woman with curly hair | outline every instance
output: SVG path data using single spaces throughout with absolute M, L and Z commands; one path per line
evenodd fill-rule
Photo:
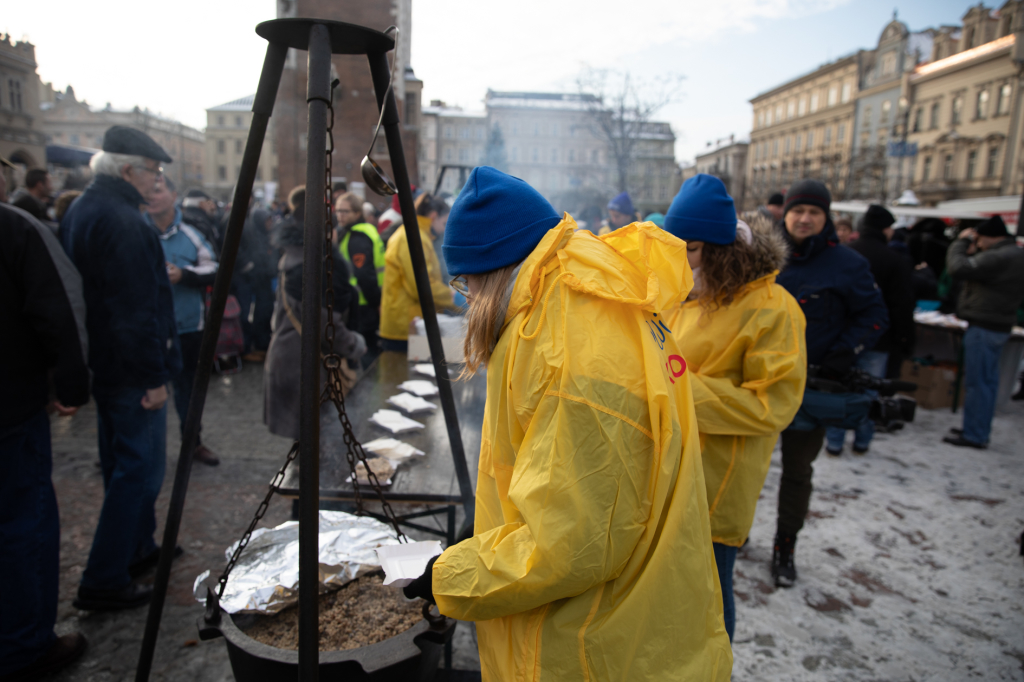
M 752 524 L 756 505 L 779 433 L 793 420 L 802 399 L 807 369 L 804 316 L 795 299 L 774 281 L 787 259 L 786 243 L 766 218 L 756 218 L 752 228 L 737 220 L 733 201 L 720 179 L 701 173 L 684 184 L 665 217 L 665 230 L 686 241 L 687 259 L 694 273 L 694 287 L 682 305 L 665 311 L 672 332 L 688 365 L 700 440 L 714 551 L 722 588 L 726 627 L 731 639 L 736 623 L 731 577 L 738 548 L 745 543 Z

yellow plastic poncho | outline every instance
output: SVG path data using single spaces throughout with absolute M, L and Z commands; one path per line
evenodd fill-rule
M 574 233 L 575 223 L 567 214 L 525 260 L 514 284 L 504 327 L 487 368 L 487 397 L 478 472 L 475 536 L 446 550 L 433 567 L 432 589 L 442 614 L 476 622 L 483 679 L 541 682 L 608 681 L 634 682 L 683 680 L 728 681 L 732 662 L 714 559 L 689 384 L 672 335 L 662 327 L 657 310 L 684 297 L 692 282 L 682 242 L 651 224 L 633 224 L 600 238 L 587 231 Z
M 422 316 L 406 234 L 406 225 L 396 230 L 388 242 L 385 255 L 385 267 L 381 306 L 380 337 L 392 340 L 407 340 L 409 325 L 413 317 Z M 432 244 L 431 223 L 429 217 L 417 216 L 426 264 L 435 306 L 438 312 L 454 309 L 453 293 L 447 283 L 441 280 L 441 268 Z
M 791 423 L 802 401 L 806 376 L 805 318 L 796 300 L 775 281 L 776 272 L 749 283 L 730 305 L 707 315 L 696 300 L 688 301 L 666 313 L 672 333 L 687 362 L 702 450 L 703 468 L 713 541 L 738 548 L 747 538 L 779 433 Z

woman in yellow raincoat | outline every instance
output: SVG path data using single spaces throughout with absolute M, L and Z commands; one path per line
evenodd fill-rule
M 549 203 L 527 184 L 486 166 L 475 168 L 452 210 L 444 245 L 445 260 L 470 299 L 466 344 L 467 372 L 487 365 L 487 396 L 478 474 L 474 537 L 448 548 L 405 593 L 434 599 L 443 615 L 476 621 L 483 681 L 727 681 L 733 660 L 723 620 L 686 365 L 659 311 L 683 299 L 691 283 L 683 243 L 650 224 L 632 224 L 600 238 L 577 227 L 567 213 L 561 220 Z
M 735 623 L 732 576 L 737 551 L 748 536 L 778 434 L 792 421 L 802 400 L 807 368 L 804 317 L 796 300 L 774 280 L 787 258 L 786 243 L 766 219 L 752 228 L 737 222 L 733 201 L 720 179 L 701 173 L 684 184 L 665 217 L 665 229 L 685 242 L 695 284 L 684 304 L 664 312 L 688 367 L 702 450 L 703 467 L 715 553 L 723 595 L 726 627 L 732 639 Z
M 407 348 L 409 325 L 413 318 L 422 315 L 406 233 L 406 225 L 397 229 L 387 242 L 383 285 L 381 297 L 380 336 L 382 350 L 405 352 Z M 425 193 L 416 200 L 417 219 L 436 312 L 456 311 L 452 289 L 442 280 L 441 269 L 433 244 L 433 232 L 443 233 L 448 214 L 448 208 L 444 201 Z

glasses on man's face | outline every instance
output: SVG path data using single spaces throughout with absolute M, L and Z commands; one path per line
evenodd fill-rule
M 164 169 L 161 165 L 154 168 L 152 168 L 145 166 L 135 166 L 140 170 L 146 171 L 154 174 L 156 178 L 162 177 L 164 173 Z
M 468 298 L 470 295 L 468 281 L 465 277 L 460 275 L 450 280 L 449 285 L 457 292 Z

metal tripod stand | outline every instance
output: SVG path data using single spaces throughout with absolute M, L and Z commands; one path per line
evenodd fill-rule
M 325 193 L 325 155 L 314 151 L 326 149 L 327 115 L 331 102 L 331 54 L 366 55 L 384 128 L 418 292 L 467 523 L 473 520 L 473 494 L 434 306 L 401 138 L 398 111 L 389 80 L 387 53 L 394 48 L 394 40 L 386 34 L 359 26 L 322 19 L 277 19 L 259 24 L 255 31 L 269 43 L 252 109 L 253 114 L 225 237 L 182 440 L 154 588 L 136 674 L 136 682 L 145 682 L 149 677 L 178 533 L 217 341 L 261 151 L 289 48 L 308 51 L 307 90 L 308 118 L 302 324 L 307 330 L 319 330 L 323 289 L 321 266 L 324 257 Z M 301 586 L 318 584 L 319 457 L 320 437 L 320 336 L 316 332 L 302 335 L 300 381 L 300 416 L 299 577 Z M 314 589 L 299 589 L 299 678 L 305 682 L 318 680 L 318 592 Z

